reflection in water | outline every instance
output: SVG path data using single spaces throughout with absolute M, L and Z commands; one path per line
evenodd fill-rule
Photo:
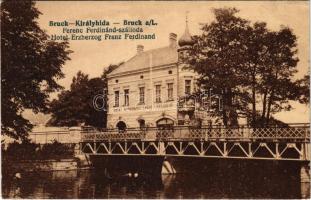
M 19 181 L 7 178 L 3 179 L 2 189 L 4 198 L 137 198 L 141 199 L 150 198 L 252 198 L 300 198 L 300 188 L 299 180 L 285 179 L 280 180 L 269 177 L 246 178 L 245 176 L 238 176 L 232 172 L 231 176 L 215 173 L 207 173 L 198 175 L 188 174 L 164 175 L 157 177 L 140 177 L 134 178 L 122 177 L 112 180 L 106 178 L 102 175 L 90 170 L 83 170 L 79 171 L 63 171 L 35 173 L 24 175 Z

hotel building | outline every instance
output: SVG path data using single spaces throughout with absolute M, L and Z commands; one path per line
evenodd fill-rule
M 193 119 L 198 118 L 194 103 L 190 101 L 182 104 L 178 101 L 181 97 L 192 94 L 197 90 L 196 81 L 197 75 L 191 70 L 184 69 L 185 64 L 182 62 L 182 58 L 187 55 L 194 42 L 189 32 L 187 24 L 184 34 L 177 40 L 177 35 L 173 33 L 169 33 L 169 42 L 167 46 L 160 48 L 144 51 L 143 45 L 138 45 L 136 55 L 118 67 L 108 75 L 108 112 L 107 127 L 121 129 L 141 127 L 154 127 L 184 125 L 190 124 Z M 206 122 L 206 118 L 200 122 Z

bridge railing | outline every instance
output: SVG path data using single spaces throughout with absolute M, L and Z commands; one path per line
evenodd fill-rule
M 119 131 L 115 129 L 100 131 L 92 129 L 93 130 L 86 130 L 82 131 L 81 135 L 82 141 L 109 141 L 132 140 L 194 140 L 219 140 L 221 139 L 240 140 L 301 140 L 310 141 L 310 128 L 309 124 L 299 124 L 286 127 L 279 127 L 257 128 L 241 126 L 240 127 L 228 128 L 217 126 L 219 127 L 205 127 L 197 128 L 181 126 L 173 127 L 169 129 L 159 129 L 154 127 L 150 128 L 140 129 L 128 129 L 124 131 Z

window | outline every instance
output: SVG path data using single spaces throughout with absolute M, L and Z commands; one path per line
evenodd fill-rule
M 156 85 L 156 101 L 157 103 L 161 102 L 161 85 Z
M 191 80 L 185 80 L 185 93 L 186 95 L 190 95 L 191 93 Z
M 167 84 L 168 88 L 168 100 L 173 100 L 173 83 L 169 83 Z
M 117 107 L 119 107 L 119 91 L 115 91 L 114 94 L 115 92 L 115 102 L 114 106 Z
M 138 119 L 140 129 L 146 128 L 145 127 L 145 120 L 141 119 L 139 121 Z
M 124 106 L 129 106 L 129 89 L 125 89 L 124 92 Z
M 143 87 L 139 87 L 139 104 L 144 104 L 145 102 L 145 88 Z
M 170 70 L 169 69 L 168 74 L 172 74 L 172 70 Z

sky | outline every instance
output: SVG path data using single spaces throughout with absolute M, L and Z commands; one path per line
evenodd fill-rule
M 49 26 L 49 21 L 54 21 L 97 20 L 107 20 L 111 22 L 121 22 L 124 20 L 146 20 L 153 19 L 159 24 L 156 26 L 145 28 L 145 33 L 156 33 L 156 40 L 104 40 L 100 42 L 96 41 L 70 41 L 70 49 L 74 52 L 70 55 L 71 60 L 66 63 L 62 69 L 66 77 L 58 82 L 68 90 L 73 77 L 79 70 L 89 75 L 91 77 L 97 77 L 101 75 L 104 68 L 110 64 L 116 64 L 127 60 L 136 54 L 136 46 L 139 44 L 144 45 L 145 50 L 166 46 L 168 45 L 168 36 L 171 32 L 176 33 L 178 38 L 182 35 L 185 29 L 185 21 L 186 13 L 188 13 L 188 23 L 191 34 L 195 35 L 201 33 L 199 24 L 208 23 L 214 20 L 212 8 L 235 7 L 241 11 L 237 15 L 253 22 L 260 21 L 267 22 L 268 28 L 272 30 L 279 30 L 281 25 L 290 27 L 298 38 L 298 57 L 300 61 L 297 68 L 298 70 L 297 79 L 308 73 L 309 63 L 309 2 L 305 1 L 285 2 L 287 1 L 236 1 L 232 2 L 226 1 L 211 1 L 189 2 L 183 1 L 179 2 L 175 1 L 169 2 L 133 2 L 129 1 L 115 2 L 110 1 L 106 2 L 93 1 L 89 2 L 78 1 L 64 2 L 40 1 L 35 4 L 42 14 L 38 20 L 40 27 L 47 31 L 48 34 L 57 34 L 61 33 L 62 28 Z M 277 115 L 277 118 L 286 122 L 309 122 L 309 114 L 308 107 L 293 102 L 294 110 L 289 112 L 283 112 Z

